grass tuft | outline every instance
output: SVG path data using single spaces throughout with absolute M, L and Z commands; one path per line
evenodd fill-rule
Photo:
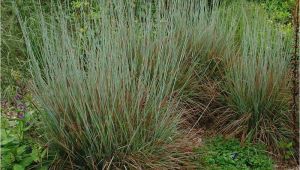
M 191 153 L 181 146 L 188 141 L 181 140 L 182 134 L 179 127 L 182 110 L 179 106 L 183 85 L 178 85 L 180 80 L 187 83 L 192 75 L 193 64 L 183 72 L 179 69 L 187 63 L 191 63 L 185 56 L 190 56 L 194 61 L 195 52 L 188 48 L 189 41 L 196 32 L 182 31 L 189 26 L 195 28 L 198 22 L 207 23 L 207 7 L 205 2 L 187 2 L 177 1 L 171 4 L 166 4 L 159 1 L 154 8 L 151 3 L 146 3 L 147 7 L 143 14 L 135 15 L 135 11 L 131 4 L 122 1 L 102 2 L 97 5 L 101 6 L 100 18 L 89 18 L 84 12 L 79 12 L 76 21 L 69 18 L 68 5 L 53 5 L 51 15 L 47 16 L 40 9 L 39 19 L 40 29 L 34 36 L 19 15 L 29 55 L 31 59 L 31 72 L 33 76 L 33 82 L 32 89 L 39 105 L 46 110 L 41 114 L 44 125 L 44 132 L 49 142 L 49 147 L 59 151 L 53 167 L 71 167 L 95 169 L 126 168 L 134 169 L 155 168 L 176 168 L 193 166 L 186 163 Z M 40 41 L 32 38 L 32 37 L 42 37 Z
M 288 138 L 290 134 L 289 127 L 288 103 L 289 99 L 288 88 L 288 65 L 290 57 L 290 48 L 289 39 L 285 37 L 278 31 L 266 22 L 266 18 L 259 9 L 251 8 L 251 12 L 247 7 L 243 12 L 240 25 L 239 45 L 237 46 L 235 54 L 225 58 L 226 62 L 223 87 L 224 92 L 223 99 L 233 112 L 222 114 L 218 121 L 222 124 L 222 132 L 233 135 L 239 135 L 243 140 L 248 139 L 252 141 L 262 141 L 277 152 L 279 142 Z

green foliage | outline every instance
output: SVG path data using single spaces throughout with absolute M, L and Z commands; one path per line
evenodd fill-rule
M 254 1 L 265 9 L 267 13 L 269 18 L 269 22 L 273 23 L 275 27 L 279 28 L 282 32 L 293 35 L 292 18 L 292 14 L 295 7 L 296 0 L 259 0 L 261 1 L 255 0 L 251 0 Z
M 242 140 L 249 139 L 253 141 L 262 141 L 277 152 L 279 148 L 277 143 L 291 136 L 290 129 L 288 126 L 289 119 L 288 114 L 288 75 L 288 67 L 290 56 L 290 49 L 291 42 L 289 38 L 283 35 L 276 29 L 266 22 L 267 18 L 260 9 L 255 7 L 245 7 L 245 10 L 242 10 L 242 15 L 240 19 L 239 25 L 237 25 L 236 45 L 225 59 L 225 63 L 223 81 L 221 87 L 223 91 L 223 101 L 232 111 L 223 113 L 218 119 L 220 130 L 224 133 L 241 137 Z
M 243 140 L 262 141 L 277 151 L 282 149 L 286 158 L 291 157 L 292 149 L 289 142 L 290 133 L 289 128 L 287 82 L 289 54 L 289 34 L 281 34 L 274 25 L 278 26 L 286 32 L 290 32 L 290 24 L 289 20 L 292 3 L 285 1 L 263 1 L 262 5 L 269 15 L 269 19 L 256 3 L 232 2 L 219 7 L 201 0 L 199 5 L 193 1 L 145 1 L 141 0 L 125 1 L 95 1 L 75 0 L 68 3 L 52 3 L 42 2 L 41 6 L 33 1 L 17 1 L 19 18 L 23 31 L 22 35 L 11 6 L 6 0 L 2 7 L 4 35 L 1 40 L 4 45 L 1 49 L 1 92 L 6 97 L 10 97 L 27 83 L 30 72 L 33 76 L 33 91 L 37 104 L 46 111 L 41 114 L 40 125 L 51 150 L 57 153 L 52 168 L 80 168 L 91 169 L 112 168 L 153 169 L 188 166 L 187 153 L 181 149 L 178 139 L 183 137 L 179 128 L 183 109 L 206 113 L 210 109 L 215 115 L 221 111 L 216 122 L 223 133 L 238 136 Z M 270 169 L 272 163 L 258 147 L 247 143 L 245 147 L 241 147 L 236 140 L 217 139 L 208 145 L 214 152 L 209 150 L 198 151 L 204 155 L 206 151 L 208 156 L 203 158 L 204 164 L 213 169 L 235 169 Z M 2 123 L 6 136 L 1 137 L 13 142 L 1 144 L 1 148 L 11 151 L 2 154 L 7 164 L 15 165 L 15 169 L 25 168 L 29 164 L 39 164 L 45 152 L 36 141 L 28 140 L 30 128 L 26 126 L 25 119 L 11 118 L 4 117 Z M 212 81 L 220 88 L 212 92 L 205 86 Z M 10 107 L 6 113 L 14 112 L 16 117 L 20 111 L 16 107 Z M 234 152 L 238 152 L 238 156 L 235 160 L 229 156 Z M 24 40 L 26 43 L 29 59 L 25 56 Z M 219 97 L 215 107 L 211 96 Z M 30 146 L 32 151 L 22 151 Z M 29 61 L 31 70 L 27 71 Z M 215 167 L 207 165 L 215 163 Z
M 297 1 L 291 0 L 251 0 L 260 4 L 267 12 L 271 20 L 280 24 L 288 25 L 292 23 L 292 13 L 294 6 L 295 8 L 295 2 Z
M 40 5 L 46 15 L 50 13 L 51 5 L 50 1 L 46 1 L 30 0 L 26 1 L 20 0 L 13 1 L 9 0 L 3 0 L 0 7 L 1 11 L 1 73 L 0 77 L 1 81 L 1 95 L 7 98 L 12 97 L 10 94 L 14 93 L 20 88 L 27 85 L 29 78 L 30 80 L 31 75 L 28 69 L 29 65 L 29 60 L 27 54 L 25 43 L 19 23 L 15 11 L 14 13 L 13 4 L 14 1 L 19 8 L 20 6 L 19 11 L 26 21 L 32 32 L 39 31 L 38 26 L 37 15 L 35 15 L 36 7 Z M 72 0 L 71 3 L 72 4 L 69 15 L 75 19 L 81 16 L 78 12 L 80 8 L 86 8 L 92 6 L 86 1 L 76 1 Z M 99 17 L 99 6 L 91 8 L 86 12 L 90 18 L 94 18 Z M 65 0 L 55 0 L 54 3 L 63 2 Z M 38 40 L 42 37 L 33 37 Z
M 282 151 L 282 155 L 284 160 L 289 160 L 295 156 L 294 154 L 295 152 L 294 150 L 295 146 L 294 148 L 294 143 L 291 141 L 285 141 L 281 140 L 280 142 L 279 140 L 279 147 Z
M 15 86 L 21 83 L 24 77 L 29 76 L 26 70 L 27 66 L 27 58 L 25 54 L 25 48 L 24 43 L 22 37 L 22 33 L 15 15 L 14 15 L 11 4 L 11 1 L 1 1 L 1 41 L 1 91 L 2 95 L 9 91 L 9 88 L 16 88 L 12 86 Z M 27 10 L 27 7 L 31 4 L 26 4 L 22 10 L 22 13 Z
M 195 150 L 199 154 L 200 160 L 200 164 L 204 166 L 203 168 L 209 170 L 220 170 L 225 169 L 236 170 L 240 169 L 247 170 L 270 170 L 274 169 L 273 162 L 266 152 L 264 146 L 260 145 L 248 143 L 241 145 L 238 140 L 234 139 L 225 139 L 221 137 L 216 137 L 205 142 L 204 146 L 201 147 Z
M 35 111 L 31 108 L 28 102 L 24 102 L 23 96 L 17 94 L 13 102 L 11 102 L 4 100 L 1 101 L 1 169 L 13 169 L 19 170 L 26 169 L 33 166 L 38 167 L 42 167 L 37 163 L 41 163 L 46 154 L 47 149 L 41 146 L 37 141 L 38 137 L 34 135 L 35 133 L 34 129 L 36 125 L 36 115 Z
M 193 58 L 193 53 L 187 48 L 188 40 L 193 35 L 206 35 L 204 31 L 199 33 L 196 29 L 192 32 L 185 31 L 183 25 L 190 25 L 192 29 L 198 23 L 207 23 L 207 11 L 202 3 L 192 3 L 192 1 L 177 1 L 167 9 L 164 3 L 156 6 L 156 16 L 149 3 L 145 15 L 135 17 L 133 8 L 122 1 L 114 1 L 103 5 L 100 11 L 101 18 L 85 18 L 83 12 L 79 22 L 74 23 L 69 17 L 69 8 L 59 7 L 53 9 L 51 16 L 39 15 L 40 30 L 33 37 L 43 37 L 41 42 L 35 40 L 32 36 L 28 26 L 21 21 L 27 48 L 31 61 L 31 71 L 34 76 L 33 89 L 37 101 L 46 112 L 41 114 L 44 125 L 44 132 L 50 144 L 51 149 L 58 151 L 57 159 L 53 166 L 69 168 L 71 166 L 94 169 L 111 168 L 161 168 L 186 166 L 186 161 L 189 156 L 184 150 L 180 150 L 179 136 L 180 132 L 179 127 L 182 110 L 178 106 L 181 94 L 182 86 L 174 88 L 180 73 L 181 65 L 188 53 Z M 183 82 L 188 83 L 191 72 L 187 69 Z M 86 26 L 83 32 L 81 22 Z M 191 64 L 187 67 L 193 68 Z
M 29 60 L 27 54 L 25 43 L 21 29 L 15 12 L 12 5 L 15 1 L 16 5 L 23 7 L 19 11 L 26 19 L 27 24 L 29 25 L 32 32 L 37 31 L 37 18 L 33 15 L 36 11 L 35 12 L 35 7 L 39 2 L 34 0 L 25 1 L 19 0 L 13 1 L 9 0 L 3 0 L 0 7 L 1 11 L 1 73 L 0 77 L 1 81 L 1 93 L 4 98 L 9 98 L 14 96 L 10 94 L 12 94 L 19 90 L 20 88 L 24 88 L 28 84 L 28 80 L 31 76 L 28 70 L 29 64 Z M 43 2 L 42 6 L 45 11 L 49 10 L 49 2 Z M 34 37 L 37 39 L 40 37 Z

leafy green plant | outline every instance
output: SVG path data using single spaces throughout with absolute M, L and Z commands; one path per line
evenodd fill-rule
M 38 137 L 34 137 L 33 127 L 35 127 L 35 115 L 34 110 L 28 107 L 28 103 L 23 103 L 22 99 L 24 96 L 17 94 L 13 102 L 11 102 L 4 100 L 1 101 L 1 169 L 8 169 L 20 170 L 25 169 L 29 167 L 35 166 L 40 168 L 43 166 L 37 165 L 42 162 L 42 160 L 45 156 L 47 149 L 42 146 L 36 141 Z M 13 105 L 10 103 L 14 103 Z
M 195 150 L 199 155 L 199 160 L 204 169 L 210 170 L 211 169 L 215 170 L 222 169 L 229 169 L 236 170 L 241 169 L 245 170 L 249 169 L 254 170 L 271 170 L 274 168 L 272 159 L 268 155 L 263 145 L 252 144 L 247 142 L 241 145 L 237 139 L 225 139 L 222 137 L 215 137 L 205 142 L 204 146 L 201 147 Z

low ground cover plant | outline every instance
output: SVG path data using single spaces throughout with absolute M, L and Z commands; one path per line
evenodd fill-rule
M 37 127 L 37 111 L 33 107 L 28 101 L 29 96 L 25 96 L 21 94 L 16 94 L 13 100 L 6 100 L 2 99 L 1 104 L 1 169 L 10 169 L 19 170 L 26 169 L 34 167 L 45 168 L 41 165 L 42 159 L 46 157 L 47 148 L 37 142 L 39 138 L 35 128 Z
M 236 170 L 241 169 L 248 170 L 246 169 L 261 170 L 270 170 L 274 169 L 273 161 L 266 152 L 264 145 L 254 144 L 247 142 L 242 144 L 236 139 L 232 138 L 226 139 L 220 136 L 209 139 L 205 142 L 204 146 L 196 150 L 197 153 L 199 153 L 199 161 L 203 168 L 208 170 L 229 169 Z

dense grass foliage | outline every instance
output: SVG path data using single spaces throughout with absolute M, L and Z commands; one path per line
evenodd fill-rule
M 33 2 L 25 9 L 18 3 L 12 3 L 21 28 L 15 30 L 5 24 L 6 35 L 2 41 L 6 43 L 1 52 L 6 58 L 1 66 L 6 74 L 11 74 L 14 78 L 4 83 L 22 86 L 16 91 L 28 90 L 19 72 L 31 74 L 30 90 L 33 94 L 35 105 L 41 108 L 38 124 L 51 156 L 49 161 L 53 161 L 50 168 L 81 169 L 165 169 L 172 167 L 176 169 L 197 168 L 191 158 L 198 154 L 204 155 L 200 167 L 221 168 L 269 169 L 273 166 L 271 161 L 259 147 L 248 142 L 267 144 L 270 152 L 291 155 L 292 135 L 289 125 L 289 64 L 291 48 L 290 35 L 274 26 L 263 9 L 256 4 L 243 1 L 225 1 L 221 3 L 203 0 L 171 1 L 146 1 L 140 0 L 126 1 L 112 0 L 71 1 Z M 235 139 L 228 142 L 218 139 L 192 154 L 193 143 L 191 138 L 193 130 L 198 125 L 212 128 L 225 135 L 234 136 L 248 146 L 242 148 Z M 23 38 L 16 34 L 19 40 L 20 52 L 23 61 L 27 60 L 22 46 L 25 42 L 28 57 L 29 72 L 26 65 L 16 71 L 9 58 L 16 47 L 9 45 L 15 41 L 9 39 L 13 31 L 19 33 L 21 29 L 23 33 Z M 33 165 L 41 162 L 42 156 L 37 159 L 28 158 Z M 5 86 L 1 91 L 15 91 L 16 87 Z M 20 155 L 27 159 L 28 153 L 24 151 Z M 12 163 L 19 165 L 23 160 L 19 159 Z M 17 147 L 22 147 L 29 142 L 21 142 Z M 12 24 L 17 21 L 13 17 Z M 208 122 L 215 123 L 211 127 Z M 16 124 L 24 128 L 21 123 Z M 14 98 L 7 102 L 12 103 Z M 30 16 L 27 11 L 32 11 Z
M 186 154 L 177 149 L 181 144 L 174 145 L 178 139 L 181 110 L 178 106 L 182 87 L 176 85 L 181 66 L 187 56 L 193 57 L 196 53 L 187 48 L 189 37 L 193 36 L 189 31 L 183 31 L 186 25 L 193 27 L 199 21 L 204 24 L 208 22 L 207 18 L 208 12 L 205 3 L 180 2 L 179 1 L 167 7 L 165 3 L 156 4 L 154 15 L 150 3 L 144 15 L 136 16 L 130 4 L 115 1 L 111 3 L 102 3 L 101 18 L 88 18 L 83 11 L 78 22 L 73 22 L 67 18 L 69 16 L 68 9 L 59 5 L 50 17 L 50 21 L 41 13 L 39 17 L 42 40 L 40 43 L 31 38 L 30 32 L 24 23 L 23 28 L 28 51 L 32 61 L 31 70 L 34 78 L 33 89 L 38 101 L 46 111 L 41 117 L 45 125 L 45 133 L 51 143 L 51 148 L 59 150 L 59 160 L 55 162 L 60 165 L 66 160 L 70 160 L 64 166 L 72 166 L 97 169 L 113 167 L 146 168 L 172 167 L 185 166 Z M 185 71 L 185 84 L 189 79 L 191 71 Z M 36 48 L 32 48 L 34 44 Z
M 228 106 L 232 108 L 235 113 L 225 115 L 218 121 L 223 122 L 222 131 L 226 133 L 242 135 L 242 138 L 249 138 L 253 140 L 259 140 L 265 142 L 270 146 L 278 145 L 278 141 L 283 140 L 290 135 L 289 129 L 287 125 L 289 121 L 288 110 L 288 103 L 289 99 L 288 90 L 288 66 L 290 58 L 290 45 L 287 38 L 282 36 L 276 29 L 264 22 L 267 19 L 261 15 L 261 10 L 255 9 L 250 12 L 243 14 L 240 27 L 242 28 L 239 47 L 237 47 L 235 54 L 226 59 L 226 67 L 224 78 L 224 84 L 222 87 L 225 93 L 224 98 Z
M 267 16 L 262 9 L 252 4 L 246 4 L 243 2 L 236 2 L 224 7 L 219 7 L 215 16 L 219 19 L 214 19 L 215 24 L 210 27 L 209 37 L 201 41 L 211 43 L 205 54 L 205 61 L 198 61 L 199 67 L 195 68 L 198 75 L 202 75 L 197 81 L 193 81 L 187 89 L 188 92 L 192 92 L 186 102 L 193 98 L 192 105 L 199 107 L 191 109 L 210 119 L 215 115 L 214 126 L 223 134 L 239 137 L 242 141 L 247 140 L 265 142 L 273 152 L 280 153 L 280 143 L 290 141 L 292 136 L 290 124 L 291 116 L 289 113 L 289 102 L 290 98 L 289 89 L 289 63 L 291 51 L 291 37 L 280 31 L 267 21 Z M 206 70 L 203 75 L 203 70 Z

